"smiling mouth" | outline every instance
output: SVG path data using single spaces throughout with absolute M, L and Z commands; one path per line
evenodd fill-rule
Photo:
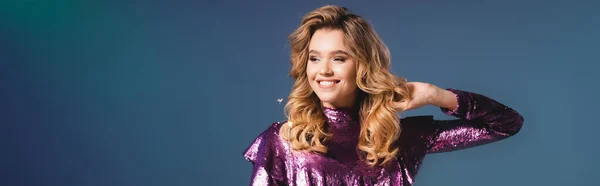
M 340 80 L 320 80 L 316 82 L 318 83 L 316 84 L 318 84 L 320 88 L 328 88 L 332 87 L 340 82 Z

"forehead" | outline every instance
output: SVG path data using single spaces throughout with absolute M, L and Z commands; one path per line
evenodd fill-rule
M 309 50 L 317 51 L 322 52 L 328 52 L 338 50 L 348 51 L 344 41 L 344 34 L 341 30 L 337 29 L 320 29 L 315 32 L 311 38 L 309 45 Z

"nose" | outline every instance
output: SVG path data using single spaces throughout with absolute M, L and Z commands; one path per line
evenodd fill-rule
M 322 62 L 319 68 L 319 75 L 326 76 L 330 76 L 334 73 L 333 72 L 332 70 L 329 62 L 324 62 L 323 64 Z

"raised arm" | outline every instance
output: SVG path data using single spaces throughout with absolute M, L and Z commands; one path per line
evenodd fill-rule
M 451 93 L 454 97 L 456 106 L 451 106 L 452 101 L 446 95 L 445 100 L 438 101 L 437 104 L 443 113 L 459 118 L 452 120 L 432 120 L 431 124 L 422 126 L 422 138 L 425 142 L 427 153 L 445 152 L 450 151 L 468 148 L 504 139 L 518 133 L 523 124 L 523 117 L 517 112 L 511 108 L 488 97 L 475 93 L 453 89 L 447 89 L 446 93 Z

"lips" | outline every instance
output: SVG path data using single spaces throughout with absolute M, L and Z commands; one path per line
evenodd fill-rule
M 333 87 L 341 81 L 339 80 L 316 80 L 316 81 L 320 88 L 324 88 L 324 89 Z

